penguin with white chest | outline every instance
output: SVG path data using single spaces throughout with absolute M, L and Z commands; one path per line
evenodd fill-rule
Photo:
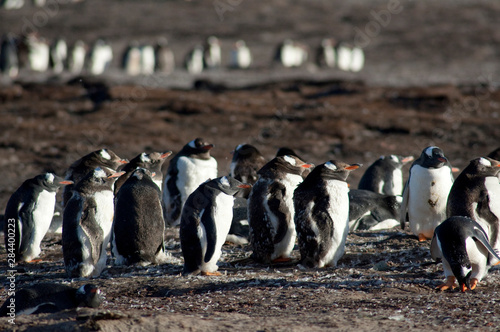
M 188 274 L 201 272 L 204 275 L 219 275 L 217 263 L 221 255 L 221 250 L 230 229 L 233 216 L 234 195 L 241 189 L 249 188 L 250 185 L 242 183 L 234 178 L 224 176 L 206 182 L 202 184 L 190 195 L 183 208 L 180 229 L 180 234 L 181 246 L 184 259 L 184 274 Z
M 266 163 L 265 159 L 257 148 L 249 144 L 240 144 L 235 148 L 230 166 L 230 176 L 244 183 L 253 185 L 258 179 L 257 173 Z M 247 198 L 250 193 L 250 190 L 242 190 L 236 195 L 239 197 L 243 197 Z
M 397 226 L 400 224 L 399 219 L 402 200 L 402 196 L 383 195 L 372 191 L 358 189 L 358 190 L 349 190 L 349 227 L 350 231 L 361 230 L 369 230 L 373 231 L 392 228 Z
M 296 235 L 294 220 L 295 211 L 293 201 L 293 192 L 303 180 L 302 173 L 312 165 L 305 163 L 297 157 L 285 155 L 275 158 L 269 162 L 258 172 L 260 178 L 253 187 L 248 200 L 248 212 L 250 231 L 249 235 L 253 250 L 253 259 L 263 263 L 281 262 L 289 261 L 295 243 Z
M 205 141 L 201 138 L 197 138 L 187 144 L 171 159 L 165 179 L 163 193 L 164 213 L 165 221 L 172 226 L 177 226 L 180 222 L 182 208 L 189 195 L 202 183 L 209 179 L 217 178 L 217 161 L 210 154 L 210 150 L 215 146 Z
M 394 196 L 398 195 L 402 195 L 403 187 L 403 180 L 402 167 L 406 164 L 414 159 L 411 155 L 406 157 L 395 155 L 390 155 L 388 156 L 382 156 L 367 168 L 359 182 L 358 189 L 369 190 L 381 194 Z
M 297 232 L 302 264 L 312 267 L 336 266 L 337 262 L 344 253 L 346 240 L 349 229 L 348 219 L 349 215 L 349 208 L 348 187 L 346 180 L 350 172 L 360 167 L 360 164 L 349 164 L 332 160 L 314 168 L 304 181 L 296 189 L 293 196 L 295 211 L 295 223 Z
M 53 217 L 56 199 L 56 193 L 60 186 L 72 183 L 71 181 L 66 181 L 52 173 L 45 173 L 34 177 L 25 181 L 9 199 L 5 212 L 4 235 L 6 248 L 9 254 L 14 254 L 16 262 L 22 261 L 29 262 L 39 256 L 41 252 L 40 245 L 42 240 L 49 228 Z M 15 242 L 8 242 L 12 237 Z M 15 234 L 14 238 L 10 234 Z
M 72 196 L 64 209 L 63 218 L 62 244 L 65 268 L 70 277 L 78 277 L 99 276 L 106 265 L 106 248 L 110 239 L 114 213 L 114 197 L 112 187 L 115 181 L 123 172 L 114 172 L 106 171 L 100 168 L 96 168 L 75 185 Z
M 161 264 L 168 261 L 164 245 L 164 235 L 165 223 L 163 217 L 161 202 L 161 192 L 154 180 L 154 174 L 143 168 L 137 168 L 121 187 L 116 197 L 116 210 L 114 219 L 113 230 L 112 252 L 115 259 L 115 265 L 134 264 L 138 263 L 142 265 L 155 264 Z
M 442 259 L 443 268 L 447 282 L 437 287 L 438 290 L 454 289 L 456 286 L 455 282 L 457 279 L 461 291 L 474 290 L 483 277 L 486 275 L 490 266 L 500 263 L 500 258 L 496 251 L 490 246 L 488 237 L 483 228 L 475 221 L 467 217 L 461 216 L 453 216 L 442 222 L 435 230 L 435 234 L 431 243 L 431 254 L 433 259 Z
M 405 186 L 403 193 L 403 198 L 401 209 L 400 222 L 403 230 L 405 226 L 405 222 L 409 220 L 410 228 L 413 233 L 418 237 L 419 241 L 424 241 L 433 237 L 434 230 L 446 217 L 446 206 L 449 192 L 453 184 L 452 168 L 448 160 L 441 149 L 435 146 L 431 146 L 424 149 L 419 158 L 414 161 L 410 169 L 410 174 Z
M 486 157 L 483 157 L 472 160 L 456 179 L 450 192 L 447 205 L 447 216 L 466 216 L 473 219 L 480 224 L 488 236 L 491 246 L 496 250 L 500 250 L 500 184 L 498 178 L 500 171 L 500 162 L 496 160 Z

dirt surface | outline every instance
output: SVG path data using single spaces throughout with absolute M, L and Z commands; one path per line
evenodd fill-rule
M 259 5 L 252 1 L 242 1 L 220 19 L 210 1 L 86 1 L 73 5 L 59 5 L 57 13 L 38 29 L 50 39 L 63 34 L 70 42 L 80 38 L 89 42 L 101 35 L 109 39 L 118 54 L 132 38 L 146 42 L 167 34 L 180 64 L 189 47 L 212 34 L 220 36 L 226 49 L 238 38 L 246 39 L 257 59 L 251 71 L 218 70 L 193 77 L 179 69 L 172 75 L 128 78 L 115 66 L 102 78 L 22 74 L 14 83 L 3 77 L 0 92 L 0 210 L 24 180 L 49 169 L 62 176 L 70 163 L 89 152 L 106 146 L 127 159 L 145 151 L 179 150 L 186 142 L 200 136 L 216 144 L 213 150 L 221 175 L 229 173 L 230 153 L 238 143 L 255 144 L 269 160 L 280 146 L 293 147 L 305 160 L 317 164 L 333 159 L 368 165 L 383 154 L 419 155 L 423 148 L 432 144 L 441 147 L 454 166 L 462 169 L 472 158 L 486 154 L 499 146 L 500 128 L 500 4 L 495 1 L 418 1 L 401 1 L 403 8 L 366 46 L 367 67 L 358 74 L 320 69 L 311 64 L 297 70 L 286 70 L 270 65 L 274 46 L 285 37 L 292 37 L 314 46 L 325 36 L 334 35 L 340 39 L 354 40 L 356 28 L 362 29 L 375 18 L 370 12 L 387 9 L 388 1 L 268 1 Z M 146 267 L 115 267 L 111 258 L 102 276 L 90 280 L 102 288 L 107 298 L 99 310 L 82 308 L 59 313 L 16 317 L 16 325 L 11 325 L 6 318 L 0 318 L 0 330 L 148 331 L 153 330 L 227 331 L 378 330 L 499 330 L 500 274 L 495 266 L 473 293 L 437 292 L 433 289 L 443 281 L 442 266 L 432 263 L 428 247 L 400 229 L 382 232 L 356 232 L 348 235 L 346 251 L 337 268 L 306 269 L 296 264 L 266 266 L 240 260 L 251 255 L 250 247 L 224 246 L 220 265 L 221 277 L 181 277 L 182 261 L 177 228 L 167 231 L 167 248 L 175 260 L 170 264 Z M 48 234 L 43 243 L 42 262 L 16 266 L 16 288 L 44 281 L 68 283 L 76 287 L 89 281 L 68 278 L 64 272 L 60 234 Z M 0 31 L 19 33 L 39 9 L 28 6 L 16 12 L 0 11 Z M 353 172 L 347 182 L 355 189 L 364 168 Z M 5 249 L 0 249 L 0 271 L 7 271 Z M 7 288 L 0 290 L 0 301 L 6 300 Z

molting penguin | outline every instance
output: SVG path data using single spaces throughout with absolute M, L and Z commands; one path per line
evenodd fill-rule
M 128 163 L 128 160 L 119 158 L 113 151 L 107 149 L 100 149 L 102 150 L 97 150 L 86 155 L 71 164 L 66 173 L 65 179 L 72 181 L 76 184 L 91 171 L 98 167 L 111 171 L 115 171 L 122 165 Z M 72 193 L 73 185 L 69 185 L 64 188 L 63 195 L 63 204 L 65 205 L 71 197 Z
M 214 158 L 210 156 L 210 151 L 214 145 L 206 142 L 201 138 L 197 138 L 184 146 L 171 160 L 167 172 L 164 184 L 163 197 L 165 221 L 170 225 L 175 226 L 179 224 L 181 215 L 182 207 L 189 195 L 202 183 L 209 179 L 217 178 L 217 162 Z
M 86 307 L 95 308 L 99 307 L 102 302 L 101 290 L 96 285 L 90 284 L 85 284 L 77 289 L 64 284 L 50 283 L 38 283 L 31 286 L 25 287 L 15 292 L 15 295 L 10 296 L 4 303 L 0 309 L 0 317 L 6 316 L 13 312 L 16 315 L 24 315 L 44 313 L 53 313 L 68 309 L 73 309 L 77 307 Z
M 285 261 L 289 261 L 295 243 L 296 235 L 294 220 L 294 214 L 293 193 L 297 186 L 303 181 L 302 174 L 304 170 L 310 168 L 312 164 L 307 164 L 296 157 L 287 155 L 280 157 L 276 157 L 265 165 L 258 173 L 260 177 L 253 187 L 249 197 L 248 206 L 248 212 L 250 231 L 250 239 L 253 249 L 253 258 L 260 262 L 267 263 Z
M 49 228 L 53 217 L 56 199 L 56 193 L 60 185 L 71 184 L 71 181 L 65 181 L 52 173 L 45 173 L 25 181 L 10 198 L 7 204 L 4 219 L 4 233 L 6 249 L 9 253 L 9 257 L 14 254 L 15 260 L 28 262 L 39 256 L 41 251 L 40 244 L 42 240 Z M 14 239 L 14 242 L 9 242 L 10 237 Z M 14 237 L 10 236 L 15 233 Z
M 487 273 L 491 265 L 500 263 L 500 258 L 494 249 L 490 246 L 488 237 L 481 226 L 475 221 L 467 217 L 459 216 L 454 216 L 443 221 L 440 225 L 436 227 L 434 236 L 431 243 L 431 254 L 433 259 L 437 259 L 441 258 L 445 275 L 447 282 L 437 287 L 439 290 L 453 289 L 456 287 L 455 280 L 458 280 L 461 292 L 466 292 L 466 289 L 474 290 L 478 283 Z
M 500 171 L 500 162 L 496 160 L 486 157 L 482 157 L 472 160 L 469 164 L 461 173 L 457 178 L 451 189 L 448 199 L 447 206 L 447 216 L 466 216 L 473 219 L 480 224 L 488 236 L 491 246 L 496 250 L 500 250 L 500 184 L 498 178 Z
M 349 190 L 349 227 L 350 231 L 359 230 L 379 230 L 392 228 L 400 224 L 399 219 L 402 200 L 401 196 L 384 195 L 367 190 L 358 190 Z
M 132 264 L 138 263 L 142 265 L 155 264 L 161 264 L 168 261 L 164 245 L 164 233 L 165 223 L 163 216 L 161 201 L 161 192 L 157 185 L 153 180 L 154 175 L 148 170 L 141 168 L 135 170 L 125 183 L 121 187 L 116 197 L 116 211 L 114 219 L 113 231 L 112 252 L 116 258 L 115 265 Z
M 219 275 L 217 263 L 221 255 L 221 250 L 230 229 L 233 216 L 233 211 L 234 195 L 241 189 L 250 187 L 250 185 L 244 184 L 233 178 L 224 176 L 206 182 L 202 184 L 190 195 L 183 208 L 180 226 L 180 234 L 181 246 L 184 259 L 184 274 L 196 273 L 200 272 L 204 275 Z
M 257 173 L 266 163 L 265 159 L 257 148 L 249 144 L 240 144 L 234 149 L 230 169 L 230 176 L 244 183 L 253 185 L 257 181 L 258 177 Z M 250 193 L 250 190 L 242 190 L 236 195 L 247 198 Z
M 346 182 L 349 172 L 360 167 L 360 164 L 348 164 L 333 160 L 314 168 L 304 181 L 296 189 L 293 196 L 295 211 L 295 223 L 297 232 L 302 264 L 312 267 L 336 266 L 337 262 L 343 254 L 345 249 L 345 243 L 349 229 L 348 225 L 349 209 L 348 186 Z
M 401 226 L 404 230 L 406 220 L 409 220 L 411 231 L 422 241 L 432 238 L 435 227 L 445 219 L 446 215 L 446 204 L 450 190 L 453 184 L 453 178 L 451 165 L 441 149 L 435 146 L 431 146 L 424 149 L 419 158 L 413 162 L 409 172 L 409 177 L 404 188 L 400 219 Z
M 161 169 L 162 166 L 167 157 L 172 154 L 171 150 L 163 153 L 153 152 L 148 154 L 144 152 L 132 159 L 120 170 L 125 172 L 116 182 L 114 191 L 116 195 L 123 184 L 131 175 L 137 168 L 143 168 L 148 170 L 152 173 L 154 173 L 153 180 L 160 190 L 162 189 L 163 179 L 163 175 Z
M 367 168 L 360 181 L 357 189 L 369 190 L 380 194 L 391 195 L 393 196 L 402 194 L 403 188 L 403 180 L 402 167 L 406 164 L 414 159 L 412 156 L 405 157 L 394 155 L 387 156 L 382 156 Z
M 63 215 L 63 221 L 62 244 L 65 267 L 68 274 L 72 277 L 79 277 L 98 276 L 106 265 L 106 248 L 109 242 L 113 223 L 114 211 L 114 197 L 112 189 L 114 182 L 123 172 L 114 173 L 97 167 L 75 185 L 72 196 L 65 207 Z

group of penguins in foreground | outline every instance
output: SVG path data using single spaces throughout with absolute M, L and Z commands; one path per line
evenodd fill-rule
M 403 229 L 408 220 L 412 232 L 422 241 L 431 240 L 431 254 L 434 259 L 442 260 L 446 281 L 438 289 L 455 289 L 457 280 L 462 292 L 473 290 L 492 265 L 499 263 L 500 233 L 500 148 L 484 157 L 473 159 L 454 181 L 450 163 L 440 148 L 434 146 L 426 147 L 412 165 L 404 189 L 402 169 L 413 157 L 383 156 L 368 167 L 360 181 L 358 189 L 349 190 L 346 180 L 350 173 L 363 165 L 331 160 L 317 166 L 305 162 L 290 149 L 283 148 L 268 163 L 255 146 L 243 143 L 234 149 L 229 175 L 217 177 L 217 161 L 209 154 L 214 145 L 198 138 L 186 144 L 171 160 L 164 181 L 161 167 L 171 152 L 142 153 L 128 162 L 107 148 L 95 151 L 74 162 L 69 168 L 64 179 L 52 173 L 45 173 L 25 181 L 9 199 L 4 218 L 5 243 L 9 262 L 31 262 L 41 253 L 40 244 L 51 223 L 58 188 L 64 185 L 62 243 L 65 268 L 70 277 L 98 277 L 106 266 L 108 242 L 116 264 L 163 264 L 171 259 L 165 248 L 164 233 L 166 225 L 179 226 L 181 248 L 184 259 L 184 274 L 220 275 L 217 264 L 225 241 L 240 242 L 237 236 L 247 237 L 253 250 L 251 259 L 264 264 L 289 261 L 297 239 L 300 251 L 300 261 L 304 266 L 320 268 L 335 265 L 344 253 L 348 230 L 392 228 L 399 223 Z

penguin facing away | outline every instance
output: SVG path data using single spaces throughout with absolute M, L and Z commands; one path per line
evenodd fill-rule
M 210 154 L 210 150 L 215 146 L 205 141 L 201 138 L 197 138 L 184 146 L 171 160 L 167 172 L 164 183 L 163 197 L 165 221 L 172 226 L 177 226 L 180 222 L 182 207 L 190 194 L 202 183 L 209 179 L 217 178 L 217 161 Z
M 359 182 L 358 189 L 369 190 L 377 193 L 394 196 L 398 195 L 402 195 L 403 187 L 403 180 L 402 167 L 406 164 L 414 159 L 413 156 L 406 156 L 406 157 L 394 155 L 389 155 L 387 156 L 382 156 L 367 168 Z
M 157 185 L 153 180 L 154 175 L 150 171 L 143 168 L 137 168 L 122 186 L 117 195 L 116 200 L 116 211 L 114 219 L 113 230 L 112 252 L 115 259 L 115 265 L 133 264 L 138 263 L 142 265 L 155 264 L 161 264 L 167 262 L 169 258 L 166 254 L 164 244 L 164 233 L 165 223 L 163 217 L 161 202 L 161 192 Z
M 91 284 L 86 284 L 76 289 L 68 285 L 55 283 L 36 283 L 36 284 L 17 290 L 15 294 L 6 300 L 0 309 L 0 317 L 4 317 L 11 312 L 8 307 L 11 303 L 15 303 L 15 311 L 16 315 L 25 315 L 43 313 L 53 313 L 64 310 L 79 307 L 85 307 L 96 308 L 100 306 L 102 302 L 101 290 L 95 285 Z M 13 298 L 15 302 L 10 302 Z
M 257 181 L 258 177 L 257 173 L 266 163 L 265 159 L 257 148 L 249 144 L 240 144 L 235 148 L 230 166 L 230 176 L 244 183 L 253 185 Z M 243 190 L 238 193 L 238 197 L 243 197 L 247 198 L 250 193 L 250 190 Z
M 111 172 L 100 168 L 96 168 L 75 185 L 72 196 L 65 207 L 63 215 L 63 223 L 62 242 L 64 262 L 67 273 L 72 277 L 79 277 L 98 276 L 106 265 L 106 248 L 110 239 L 114 213 L 114 197 L 112 187 L 115 180 L 124 172 Z
M 288 261 L 296 239 L 296 233 L 294 221 L 294 214 L 293 193 L 297 186 L 303 181 L 302 173 L 312 166 L 295 157 L 287 155 L 275 158 L 266 164 L 258 173 L 260 177 L 253 187 L 248 200 L 248 215 L 250 230 L 250 242 L 253 248 L 253 259 L 260 262 L 265 263 Z
M 496 250 L 500 250 L 500 184 L 498 178 L 500 171 L 500 162 L 496 160 L 486 157 L 483 157 L 472 160 L 456 179 L 450 192 L 447 205 L 447 216 L 466 216 L 473 219 L 479 223 L 488 236 L 491 246 Z
M 9 199 L 5 212 L 4 234 L 6 249 L 9 254 L 14 254 L 16 262 L 22 261 L 27 262 L 32 261 L 41 254 L 40 244 L 42 240 L 49 228 L 53 217 L 56 199 L 56 193 L 61 185 L 71 184 L 71 181 L 66 181 L 52 173 L 45 173 L 36 176 L 23 182 L 23 183 Z M 8 241 L 12 233 L 15 234 L 13 243 Z M 14 223 L 7 222 L 14 219 Z
M 219 275 L 217 263 L 221 255 L 221 250 L 230 229 L 233 216 L 233 210 L 234 196 L 239 190 L 248 188 L 250 185 L 242 183 L 234 178 L 224 176 L 206 182 L 202 184 L 190 195 L 183 208 L 180 229 L 180 234 L 181 246 L 184 259 L 184 274 L 197 273 L 201 271 L 202 275 Z
M 436 227 L 434 236 L 431 243 L 431 253 L 433 260 L 442 259 L 443 268 L 447 281 L 436 288 L 440 290 L 453 289 L 456 287 L 455 281 L 457 280 L 461 291 L 474 290 L 483 277 L 487 274 L 489 267 L 500 263 L 500 258 L 496 251 L 490 246 L 487 234 L 479 224 L 471 218 L 460 216 L 454 216 L 443 221 L 440 225 Z
M 405 226 L 405 222 L 409 220 L 411 231 L 418 237 L 419 241 L 424 241 L 432 238 L 435 227 L 445 219 L 446 215 L 446 206 L 448 195 L 453 184 L 452 168 L 448 160 L 441 149 L 435 146 L 431 146 L 424 149 L 419 158 L 414 161 L 410 169 L 410 174 L 405 186 L 403 193 L 403 202 L 402 202 L 400 219 L 402 230 Z
M 332 160 L 314 168 L 304 181 L 296 189 L 293 196 L 295 211 L 295 224 L 297 232 L 302 264 L 311 267 L 335 266 L 345 251 L 345 243 L 349 229 L 348 225 L 349 209 L 348 186 L 346 180 L 350 172 L 360 167 L 360 164 L 349 164 Z
M 358 189 L 349 191 L 349 227 L 350 231 L 361 230 L 373 230 L 371 231 L 393 228 L 400 224 L 399 219 L 402 200 L 402 196 L 383 195 L 372 191 Z

